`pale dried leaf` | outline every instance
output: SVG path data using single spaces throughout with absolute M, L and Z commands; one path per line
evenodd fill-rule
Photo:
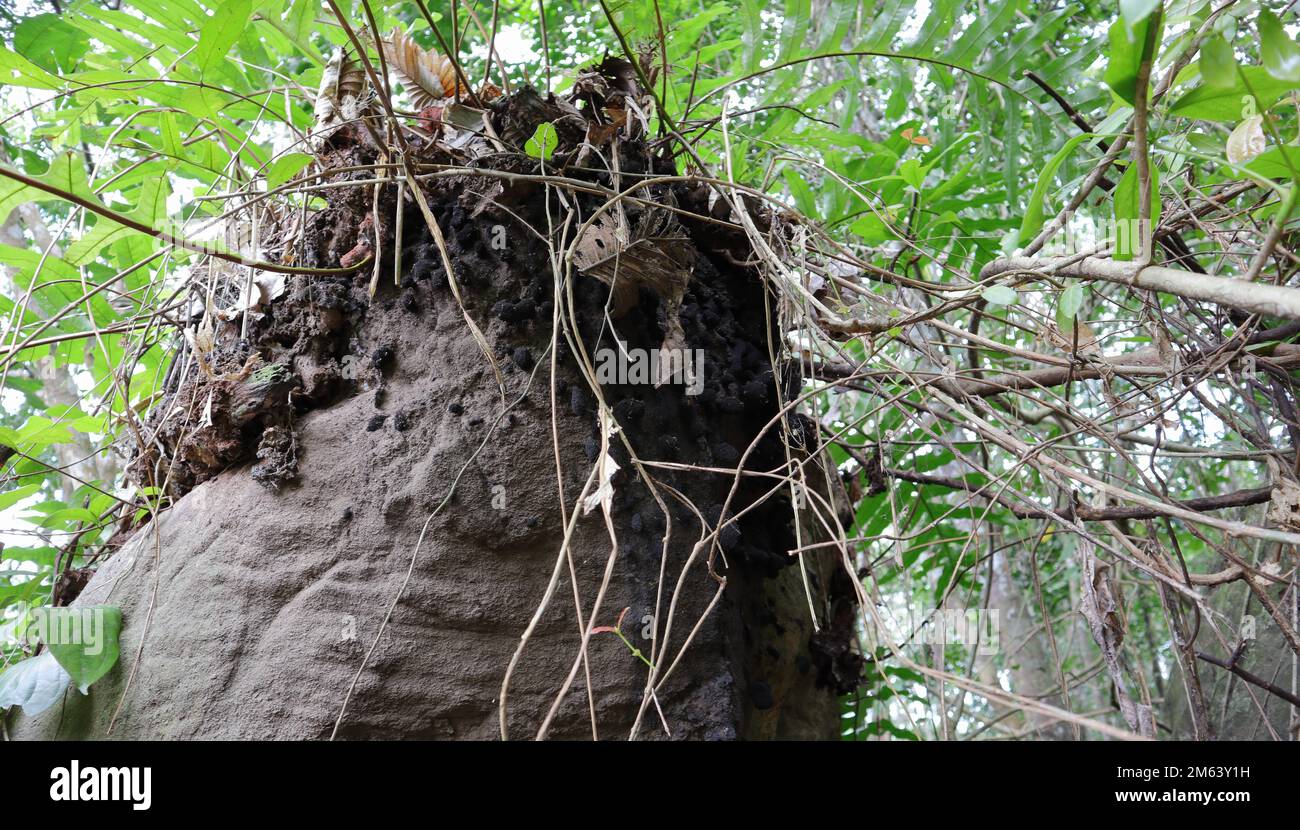
M 1226 142 L 1226 152 L 1228 160 L 1235 164 L 1241 164 L 1247 162 L 1263 153 L 1266 148 L 1266 140 L 1262 128 L 1263 116 L 1255 115 L 1245 119 L 1233 130 Z
M 1128 726 L 1140 735 L 1154 737 L 1154 722 L 1149 705 L 1134 702 L 1128 691 L 1120 648 L 1126 635 L 1111 580 L 1109 565 L 1097 559 L 1093 542 L 1080 536 L 1076 550 L 1082 570 L 1080 609 L 1101 652 L 1106 669 L 1113 683 L 1118 704 Z
M 635 304 L 639 287 L 649 287 L 665 301 L 666 329 L 671 340 L 674 329 L 679 329 L 677 313 L 693 271 L 695 249 L 676 221 L 671 211 L 663 209 L 649 209 L 643 212 L 631 233 L 621 228 L 616 218 L 608 214 L 603 215 L 586 230 L 575 244 L 573 261 L 585 273 L 611 286 L 614 292 L 613 315 L 616 319 Z
M 484 128 L 484 111 L 474 107 L 459 103 L 454 103 L 445 107 L 442 112 L 442 121 L 459 129 L 477 132 L 482 132 Z
M 204 407 L 202 416 L 198 428 L 200 429 L 213 426 L 213 416 L 212 409 L 215 390 L 210 388 Z
M 610 438 L 621 430 L 608 408 L 602 407 L 600 415 L 602 438 L 602 454 L 598 463 L 599 484 L 596 490 L 588 495 L 583 502 L 583 515 L 590 513 L 599 505 L 608 517 L 610 513 L 614 491 L 612 479 L 620 467 L 609 452 Z
M 342 48 L 335 48 L 323 72 L 314 107 L 314 123 L 310 132 L 312 148 L 319 152 L 325 141 L 341 124 L 358 118 L 363 108 L 362 98 L 366 88 L 365 70 L 358 62 L 349 58 Z
M 1279 478 L 1271 494 L 1271 502 L 1268 514 L 1268 520 L 1284 528 L 1291 529 L 1300 528 L 1300 486 L 1289 480 Z
M 619 464 L 607 453 L 602 457 L 600 477 L 601 481 L 597 489 L 585 498 L 583 504 L 583 515 L 590 514 L 598 505 L 604 510 L 610 510 L 614 493 L 612 477 L 619 469 Z
M 271 272 L 259 272 L 253 279 L 251 285 L 246 282 L 241 285 L 240 296 L 233 308 L 223 311 L 218 311 L 218 315 L 224 319 L 232 319 L 240 313 L 254 311 L 269 304 L 284 293 L 286 289 L 285 275 Z
M 1039 339 L 1044 341 L 1056 350 L 1067 353 L 1072 353 L 1077 346 L 1078 353 L 1088 355 L 1101 355 L 1098 338 L 1093 330 L 1081 321 L 1076 320 L 1075 326 L 1077 330 L 1077 345 L 1074 332 L 1064 332 L 1051 321 L 1045 323 L 1039 333 Z
M 314 106 L 314 124 L 312 132 L 316 133 L 329 124 L 337 111 L 338 85 L 346 58 L 341 48 L 335 48 L 323 71 Z

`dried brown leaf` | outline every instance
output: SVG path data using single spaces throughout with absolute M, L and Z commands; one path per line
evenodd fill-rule
M 432 50 L 426 50 L 399 29 L 395 27 L 387 37 L 379 41 L 386 59 L 407 88 L 407 93 L 416 109 L 422 110 L 456 94 L 457 82 L 454 64 L 450 59 Z M 461 92 L 467 92 L 462 85 Z
M 1288 529 L 1300 528 L 1300 486 L 1289 480 L 1279 478 L 1271 495 L 1271 502 L 1268 514 L 1268 519 L 1283 528 Z
M 314 107 L 314 122 L 311 131 L 312 147 L 319 151 L 328 137 L 342 123 L 353 120 L 359 116 L 366 87 L 365 70 L 358 62 L 349 58 L 342 48 L 336 48 L 329 59 L 323 72 Z
M 1126 682 L 1121 651 L 1125 633 L 1119 605 L 1112 583 L 1110 565 L 1099 560 L 1092 542 L 1080 536 L 1076 549 L 1082 570 L 1080 609 L 1101 652 L 1106 669 L 1114 685 L 1116 698 L 1121 712 L 1130 728 L 1146 737 L 1154 737 L 1154 722 L 1150 705 L 1133 701 Z
M 612 316 L 618 318 L 636 304 L 640 287 L 652 289 L 663 301 L 665 339 L 661 347 L 666 350 L 684 349 L 686 344 L 679 318 L 680 305 L 693 272 L 695 249 L 669 209 L 653 208 L 643 212 L 630 232 L 621 227 L 619 219 L 611 214 L 604 214 L 586 230 L 576 242 L 573 261 L 584 273 L 612 286 Z

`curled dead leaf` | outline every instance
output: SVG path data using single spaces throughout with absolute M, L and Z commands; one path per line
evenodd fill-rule
M 1055 350 L 1067 353 L 1073 353 L 1077 346 L 1078 354 L 1091 355 L 1100 355 L 1101 352 L 1097 336 L 1093 330 L 1081 321 L 1076 321 L 1077 338 L 1076 342 L 1075 332 L 1064 332 L 1049 320 L 1040 331 L 1039 339 L 1045 341 Z
M 1241 164 L 1247 162 L 1263 153 L 1266 148 L 1266 140 L 1262 129 L 1263 115 L 1256 115 L 1244 119 L 1232 132 L 1226 142 L 1226 153 L 1228 160 L 1234 164 Z
M 1268 519 L 1283 528 L 1292 529 L 1300 528 L 1300 486 L 1294 482 L 1286 479 L 1279 478 L 1271 494 L 1271 501 L 1268 513 Z
M 612 508 L 614 490 L 613 479 L 620 467 L 609 451 L 611 437 L 619 432 L 620 428 L 607 407 L 602 407 L 600 415 L 603 453 L 597 463 L 597 469 L 599 484 L 596 490 L 588 494 L 583 502 L 583 515 L 589 514 L 597 507 L 601 507 L 607 516 Z
M 614 214 L 605 213 L 576 240 L 573 261 L 584 273 L 610 285 L 613 294 L 611 314 L 617 319 L 636 303 L 640 286 L 651 289 L 664 300 L 665 330 L 664 349 L 684 348 L 685 340 L 678 318 L 679 309 L 694 268 L 695 249 L 669 209 L 651 208 L 640 213 L 631 229 Z
M 342 48 L 336 48 L 329 59 L 323 72 L 314 106 L 314 121 L 310 133 L 312 148 L 319 152 L 325 141 L 341 124 L 356 119 L 364 107 L 363 98 L 366 86 L 365 69 L 357 62 L 349 58 Z
M 1154 737 L 1155 725 L 1151 708 L 1145 701 L 1135 701 L 1131 696 L 1121 653 L 1121 648 L 1126 633 L 1118 590 L 1113 583 L 1110 565 L 1098 559 L 1092 542 L 1081 537 L 1076 544 L 1076 554 L 1081 566 L 1081 581 L 1080 612 L 1087 621 L 1094 640 L 1100 649 L 1104 664 L 1113 684 L 1120 711 L 1129 727 L 1144 737 Z

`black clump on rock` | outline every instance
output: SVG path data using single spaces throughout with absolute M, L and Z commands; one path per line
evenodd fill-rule
M 675 459 L 679 457 L 680 449 L 680 441 L 677 435 L 669 434 L 660 436 L 658 443 L 660 450 L 666 458 Z
M 741 538 L 741 531 L 735 522 L 730 522 L 722 528 L 718 538 L 719 545 L 724 552 L 729 552 L 735 549 Z
M 627 398 L 616 403 L 613 408 L 615 419 L 621 424 L 633 424 L 642 418 L 645 412 L 645 404 L 640 400 L 633 398 Z
M 394 355 L 394 351 L 390 346 L 384 345 L 376 348 L 372 353 L 371 358 L 373 365 L 381 371 L 386 373 L 390 366 L 391 362 Z
M 432 260 L 426 259 L 416 260 L 409 272 L 409 276 L 412 281 L 424 281 L 429 279 L 436 267 Z
M 593 404 L 589 395 L 581 386 L 575 385 L 570 388 L 570 411 L 575 415 L 582 415 L 591 411 Z
M 766 375 L 762 378 L 756 378 L 744 384 L 741 390 L 742 399 L 748 404 L 760 405 L 769 403 L 769 386 L 767 379 L 771 375 Z
M 518 301 L 514 306 L 514 314 L 516 322 L 522 322 L 526 320 L 531 319 L 535 316 L 537 308 L 536 303 L 530 298 L 525 298 Z
M 718 396 L 715 402 L 716 407 L 722 412 L 731 415 L 738 415 L 744 413 L 745 409 L 744 404 L 740 399 L 732 394 Z
M 492 313 L 498 318 L 514 326 L 532 319 L 536 315 L 537 305 L 531 298 L 525 298 L 514 302 L 507 300 L 500 300 L 492 306 Z
M 730 444 L 726 442 L 719 442 L 712 448 L 713 456 L 718 465 L 726 467 L 733 467 L 740 461 L 740 452 Z
M 527 347 L 521 346 L 514 349 L 511 355 L 512 362 L 522 370 L 527 371 L 531 370 L 535 364 L 531 351 Z

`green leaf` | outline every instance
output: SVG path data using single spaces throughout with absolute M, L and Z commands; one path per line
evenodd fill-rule
M 926 684 L 925 677 L 914 669 L 900 666 L 885 666 L 883 671 L 887 674 L 901 679 L 920 684 Z
M 39 522 L 39 526 L 43 528 L 56 528 L 60 527 L 69 528 L 78 523 L 91 526 L 96 522 L 97 516 L 86 508 L 78 507 L 66 507 L 52 512 Z
M 21 86 L 42 89 L 58 89 L 62 84 L 60 78 L 12 50 L 0 46 L 0 83 L 7 85 Z
M 34 177 L 45 183 L 66 192 L 71 193 L 93 202 L 99 202 L 98 198 L 90 188 L 81 152 L 66 151 L 55 154 L 46 172 Z M 30 187 L 12 178 L 0 176 L 0 216 L 7 216 L 11 210 L 24 202 L 33 201 L 46 201 L 57 198 L 45 191 Z
M 1292 83 L 1300 83 L 1300 46 L 1285 32 L 1279 19 L 1269 11 L 1261 10 L 1258 20 L 1261 43 L 1261 58 L 1267 72 L 1275 78 Z
M 37 483 L 22 486 L 0 494 L 0 511 L 8 509 L 24 499 L 32 495 L 41 489 L 42 483 L 37 481 Z
M 33 415 L 20 427 L 16 430 L 0 427 L 0 443 L 22 452 L 27 455 L 37 455 L 53 444 L 74 442 L 75 440 L 67 425 L 56 423 L 45 417 Z
M 1245 168 L 1267 178 L 1278 179 L 1289 179 L 1293 177 L 1293 170 L 1300 171 L 1300 147 L 1288 146 L 1271 148 L 1248 163 Z
M 69 675 L 49 651 L 36 657 L 17 662 L 0 674 L 0 709 L 21 705 L 26 715 L 33 716 L 49 708 L 60 700 L 69 683 Z
M 1131 26 L 1138 24 L 1147 18 L 1160 4 L 1160 0 L 1120 0 L 1120 9 L 1123 19 Z
M 1012 288 L 1008 286 L 998 284 L 990 286 L 983 291 L 981 296 L 991 305 L 1008 306 L 1015 304 L 1018 300 L 1018 293 Z
M 294 0 L 293 5 L 288 17 L 288 23 L 296 39 L 309 42 L 310 36 L 315 27 L 315 15 L 320 6 L 314 0 Z
M 119 642 L 122 618 L 121 611 L 118 606 L 97 605 L 60 608 L 42 608 L 45 630 L 42 634 L 42 640 L 84 695 L 90 685 L 109 672 L 119 659 Z
M 1236 123 L 1250 114 L 1245 111 L 1253 105 L 1244 99 L 1254 96 L 1253 108 L 1257 111 L 1265 110 L 1293 88 L 1293 84 L 1274 78 L 1264 67 L 1240 67 L 1237 79 L 1230 87 L 1214 87 L 1204 84 L 1196 87 L 1181 97 L 1170 109 L 1171 114 L 1189 118 Z
M 1149 17 L 1129 28 L 1123 19 L 1117 21 L 1109 28 L 1109 59 L 1102 79 L 1121 99 L 1130 104 L 1134 103 L 1136 95 L 1137 79 L 1142 61 L 1143 50 L 1148 36 L 1152 21 Z M 1156 38 L 1158 43 L 1159 35 L 1157 31 Z
M 1202 45 L 1200 53 L 1200 72 L 1206 86 L 1213 89 L 1230 89 L 1237 81 L 1238 66 L 1231 46 L 1222 36 L 1212 36 Z
M 1042 169 L 1029 200 L 1028 206 L 1020 228 L 1018 239 L 1027 242 L 1033 239 L 1040 231 L 1044 222 L 1044 203 L 1047 192 L 1051 188 L 1056 171 L 1073 150 L 1081 143 L 1092 136 L 1086 133 L 1071 138 L 1047 163 Z
M 1075 321 L 1082 306 L 1084 298 L 1084 288 L 1083 283 L 1075 282 L 1066 288 L 1059 297 L 1056 313 L 1056 319 L 1057 325 L 1061 332 L 1066 335 L 1073 330 Z
M 14 29 L 13 46 L 16 51 L 43 68 L 52 72 L 71 71 L 89 48 L 90 38 L 86 33 L 68 24 L 58 14 L 46 13 L 25 19 Z
M 185 151 L 174 112 L 162 111 L 159 115 L 159 129 L 163 150 L 166 155 L 174 159 L 182 160 L 186 158 Z
M 1116 261 L 1130 261 L 1140 252 L 1142 243 L 1140 217 L 1140 190 L 1136 164 L 1129 164 L 1113 193 L 1113 208 L 1116 238 L 1111 241 L 1114 247 L 1113 256 Z M 1152 181 L 1152 214 L 1150 227 L 1154 228 L 1159 220 L 1161 209 L 1158 169 L 1152 166 L 1150 170 Z
M 275 189 L 284 184 L 313 161 L 313 156 L 303 153 L 287 153 L 275 161 L 266 171 L 268 189 Z
M 786 168 L 783 172 L 783 177 L 799 211 L 806 216 L 816 217 L 817 211 L 817 197 L 813 190 L 805 179 L 793 168 Z
M 898 175 L 909 185 L 919 192 L 922 190 L 925 177 L 925 171 L 920 163 L 916 158 L 906 160 L 901 163 L 898 169 Z
M 0 554 L 0 558 L 6 561 L 31 562 L 42 568 L 52 568 L 54 561 L 59 552 L 56 548 L 48 546 L 32 547 L 19 547 L 7 545 Z M 42 579 L 33 580 L 39 588 Z
M 201 78 L 226 60 L 230 51 L 237 41 L 248 23 L 252 10 L 251 0 L 224 0 L 216 6 L 216 12 L 201 26 L 199 42 L 191 58 Z
M 558 144 L 558 135 L 553 125 L 545 121 L 537 127 L 532 137 L 528 139 L 525 145 L 525 151 L 529 156 L 543 160 L 549 160 Z

